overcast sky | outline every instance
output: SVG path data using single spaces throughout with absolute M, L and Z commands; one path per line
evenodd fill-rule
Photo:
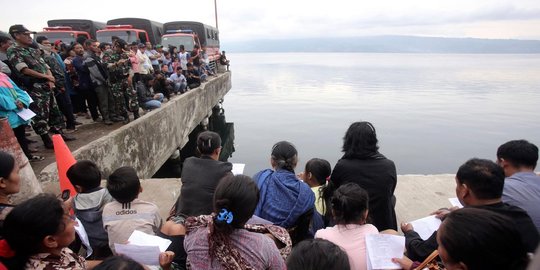
M 297 37 L 391 35 L 406 35 L 452 37 L 540 39 L 540 0 L 368 0 L 334 0 L 330 1 L 314 0 L 218 0 L 219 26 L 222 43 L 255 39 L 277 39 Z M 170 1 L 106 1 L 98 0 L 90 1 L 56 0 L 46 2 L 42 0 L 4 0 L 2 4 L 3 11 L 0 20 L 0 29 L 6 32 L 11 24 L 21 23 L 31 30 L 38 31 L 46 25 L 48 19 L 89 19 L 105 22 L 110 19 L 125 17 L 140 17 L 162 22 L 181 20 L 194 20 L 215 26 L 214 0 Z

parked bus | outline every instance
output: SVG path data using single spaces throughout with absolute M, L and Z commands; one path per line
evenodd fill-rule
M 154 45 L 161 40 L 159 39 L 163 33 L 163 24 L 146 19 L 136 18 L 120 18 L 118 19 L 109 20 L 107 23 L 106 29 L 97 31 L 96 37 L 99 42 L 111 42 L 113 36 L 119 37 L 129 43 L 135 42 L 142 43 L 149 41 Z
M 171 22 L 168 22 L 163 25 L 165 32 L 161 39 L 161 43 L 164 47 L 173 46 L 178 47 L 183 44 L 187 52 L 193 50 L 194 45 L 205 46 L 206 48 L 206 53 L 208 54 L 211 66 L 215 66 L 215 62 L 219 61 L 220 51 L 219 32 L 217 28 L 199 22 L 189 21 L 175 21 Z
M 63 43 L 68 44 L 75 42 L 77 38 L 83 36 L 88 39 L 96 37 L 96 31 L 104 28 L 105 24 L 101 22 L 91 21 L 93 20 L 77 19 L 59 19 L 55 20 L 49 20 L 47 23 L 48 27 L 45 27 L 42 32 L 38 32 L 35 36 L 46 36 L 49 40 L 54 41 L 60 39 Z

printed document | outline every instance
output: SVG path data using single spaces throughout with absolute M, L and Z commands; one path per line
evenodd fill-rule
M 371 234 L 366 236 L 366 243 L 368 259 L 368 265 L 371 266 L 371 269 L 401 269 L 400 265 L 396 264 L 391 261 L 392 258 L 402 258 L 404 254 L 405 248 L 405 237 L 401 236 L 392 235 L 386 234 Z

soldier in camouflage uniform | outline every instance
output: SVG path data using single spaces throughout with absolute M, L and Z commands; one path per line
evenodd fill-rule
M 109 74 L 109 80 L 116 110 L 119 115 L 123 116 L 126 123 L 129 122 L 129 117 L 126 108 L 129 108 L 129 111 L 133 112 L 135 120 L 139 117 L 139 105 L 138 105 L 136 92 L 128 84 L 128 82 L 131 66 L 128 55 L 125 51 L 127 44 L 124 40 L 117 40 L 113 45 L 113 52 L 109 55 L 104 55 L 104 61 L 107 59 Z
M 46 63 L 49 67 L 51 72 L 55 78 L 55 88 L 54 93 L 57 104 L 60 110 L 66 118 L 66 125 L 67 130 L 76 131 L 76 123 L 70 98 L 68 93 L 66 93 L 66 78 L 65 67 L 60 64 L 59 60 L 60 56 L 56 52 L 52 51 L 52 47 L 50 41 L 46 37 L 42 36 L 38 36 L 36 39 L 42 52 L 42 56 Z
M 53 145 L 48 133 L 50 125 L 52 132 L 61 134 L 65 138 L 73 138 L 63 134 L 62 129 L 64 124 L 62 115 L 55 102 L 53 89 L 55 88 L 55 78 L 49 69 L 49 67 L 41 56 L 39 50 L 30 47 L 33 42 L 30 36 L 31 32 L 22 25 L 14 25 L 10 27 L 9 32 L 16 42 L 16 44 L 8 49 L 7 54 L 10 62 L 23 77 L 21 81 L 26 82 L 20 86 L 28 92 L 33 101 L 29 107 L 36 115 L 32 120 L 32 126 L 35 132 L 40 135 L 46 148 L 52 149 Z

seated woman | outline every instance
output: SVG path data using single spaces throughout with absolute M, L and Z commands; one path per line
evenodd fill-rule
M 509 269 L 516 270 L 522 270 L 526 269 L 529 259 L 526 246 L 523 242 L 518 231 L 509 218 L 489 210 L 474 208 L 464 208 L 450 212 L 439 228 L 437 236 L 438 248 L 438 254 L 446 269 L 484 270 L 482 269 L 501 270 Z M 394 263 L 399 263 L 403 269 L 423 269 L 418 267 L 421 263 L 411 261 L 406 257 L 393 259 Z
M 367 224 L 366 220 L 368 215 L 368 203 L 369 199 L 366 191 L 354 183 L 348 183 L 338 188 L 334 193 L 331 202 L 333 217 L 337 225 L 320 230 L 315 235 L 316 238 L 322 238 L 330 241 L 341 247 L 347 254 L 349 259 L 350 269 L 361 270 L 367 269 L 366 246 L 365 239 L 366 235 L 373 234 L 378 234 L 377 228 L 371 224 Z
M 259 198 L 259 191 L 256 185 L 250 177 L 242 175 L 236 175 L 222 180 L 216 189 L 214 197 L 214 213 L 211 215 L 195 217 L 189 217 L 186 221 L 185 225 L 188 233 L 185 237 L 184 247 L 187 254 L 188 265 L 193 269 L 286 269 L 284 260 L 272 239 L 264 234 L 252 232 L 244 229 L 247 221 L 252 217 Z M 272 228 L 286 235 L 286 230 L 277 227 Z
M 256 174 L 254 178 L 260 190 L 260 200 L 255 211 L 255 215 L 272 222 L 291 231 L 291 236 L 294 244 L 308 237 L 309 226 L 314 209 L 315 196 L 308 185 L 297 178 L 294 171 L 298 158 L 296 149 L 290 142 L 282 141 L 275 144 L 272 149 L 271 158 L 272 169 L 266 169 Z
M 324 214 L 326 210 L 326 203 L 322 197 L 323 190 L 326 186 L 326 183 L 329 178 L 331 174 L 331 167 L 330 163 L 326 160 L 318 158 L 312 158 L 306 163 L 304 172 L 300 173 L 299 178 L 309 185 L 315 196 L 315 209 L 318 211 L 314 211 L 311 223 L 310 229 L 310 233 L 314 235 L 317 230 L 324 228 L 328 221 L 324 221 Z
M 136 88 L 138 101 L 141 107 L 146 110 L 150 110 L 160 108 L 162 102 L 165 96 L 161 93 L 153 93 L 151 89 L 152 89 L 154 82 L 154 78 L 150 75 L 144 75 L 141 81 L 136 82 Z
M 219 161 L 219 157 L 221 152 L 221 139 L 218 133 L 210 131 L 204 131 L 199 134 L 197 138 L 197 149 L 201 154 L 200 158 L 196 157 L 187 158 L 184 162 L 181 176 L 182 186 L 180 191 L 181 195 L 178 199 L 174 206 L 171 214 L 184 217 L 189 216 L 209 215 L 213 210 L 213 198 L 215 190 L 221 180 L 232 175 L 232 163 Z
M 326 160 L 318 158 L 312 158 L 306 163 L 304 172 L 301 173 L 299 178 L 309 185 L 311 189 L 315 195 L 315 205 L 316 209 L 319 214 L 324 215 L 325 211 L 325 205 L 324 201 L 321 196 L 322 194 L 322 190 L 331 174 L 331 167 L 330 163 Z
M 5 219 L 4 224 L 5 237 L 11 248 L 15 251 L 17 260 L 20 264 L 16 269 L 90 269 L 97 264 L 97 262 L 85 261 L 85 259 L 72 251 L 68 247 L 75 239 L 75 220 L 64 207 L 63 203 L 53 195 L 49 194 L 40 194 L 16 206 Z
M 328 191 L 323 194 L 324 198 L 327 199 L 331 197 L 334 190 L 347 183 L 355 183 L 367 191 L 369 198 L 369 212 L 372 223 L 378 230 L 382 231 L 388 229 L 397 230 L 397 225 L 396 216 L 393 203 L 393 194 L 397 184 L 397 179 L 396 168 L 393 161 L 389 160 L 385 156 L 378 152 L 378 142 L 375 129 L 371 123 L 367 122 L 355 122 L 349 127 L 345 135 L 342 150 L 344 154 L 334 167 L 328 187 Z

